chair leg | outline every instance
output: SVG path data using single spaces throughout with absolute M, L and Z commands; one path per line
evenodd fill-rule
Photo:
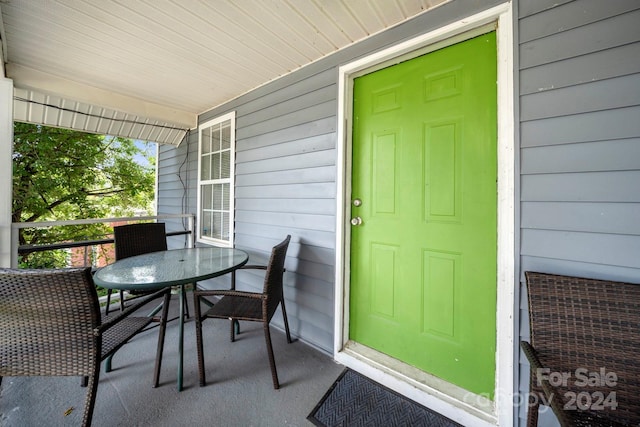
M 169 306 L 171 294 L 167 293 L 164 298 L 162 312 L 160 320 L 160 326 L 157 349 L 155 367 L 153 387 L 158 387 L 162 361 L 164 343 L 168 313 Z
M 231 342 L 235 342 L 235 336 L 240 334 L 240 325 L 239 320 L 235 319 L 230 319 L 230 340 Z
M 125 308 L 124 303 L 124 291 L 120 290 L 119 292 L 120 300 L 120 310 L 123 311 L 124 311 Z
M 199 384 L 201 387 L 206 385 L 206 379 L 204 363 L 204 356 L 202 332 L 202 322 L 200 306 L 199 298 L 194 293 L 194 305 L 196 328 L 196 338 L 198 363 L 199 379 Z
M 533 386 L 536 379 L 536 374 L 532 368 L 530 371 L 530 391 L 528 399 L 527 418 L 527 427 L 537 427 L 538 423 L 539 405 L 541 393 L 537 393 L 533 392 L 534 387 Z
M 526 422 L 527 427 L 537 427 L 538 423 L 538 416 L 539 406 L 538 402 L 533 404 L 528 405 L 527 418 L 527 424 Z
M 292 339 L 291 339 L 288 321 L 286 312 L 285 303 L 284 297 L 282 297 L 281 302 L 281 306 L 284 322 L 287 340 L 288 344 L 292 343 Z
M 88 379 L 88 388 L 85 400 L 85 409 L 83 417 L 82 426 L 85 427 L 90 427 L 93 415 L 99 379 L 99 363 L 95 368 L 94 374 L 89 377 L 84 377 Z
M 112 289 L 108 289 L 107 292 L 107 299 L 105 309 L 105 316 L 109 314 L 109 310 L 111 301 L 111 294 L 113 291 Z
M 270 334 L 269 326 L 268 322 L 263 322 L 263 326 L 264 330 L 267 349 L 270 366 L 271 370 L 274 389 L 279 389 L 279 384 L 276 367 L 274 355 L 272 345 Z
M 113 353 L 111 354 L 105 358 L 104 363 L 104 369 L 105 373 L 108 373 L 112 371 L 112 360 L 115 353 Z
M 188 320 L 190 317 L 189 309 L 187 300 L 186 295 L 186 293 L 184 299 L 183 297 L 183 301 L 184 307 L 183 305 L 185 315 Z M 181 290 L 182 292 L 186 292 L 186 288 L 185 290 L 184 287 Z

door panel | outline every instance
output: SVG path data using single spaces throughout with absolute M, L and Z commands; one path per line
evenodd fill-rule
M 351 229 L 350 339 L 370 347 L 476 393 L 493 393 L 495 379 L 496 303 L 496 163 L 496 52 L 495 33 L 490 33 L 354 79 L 352 196 L 362 200 L 362 206 L 352 206 L 352 216 L 360 216 L 364 222 Z

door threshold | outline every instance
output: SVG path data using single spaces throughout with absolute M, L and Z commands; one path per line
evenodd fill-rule
M 497 419 L 495 411 L 495 403 L 486 397 L 471 392 L 418 369 L 368 347 L 353 341 L 348 341 L 343 350 L 334 355 L 335 359 L 346 366 L 359 372 L 395 391 L 463 425 L 486 426 L 497 426 Z

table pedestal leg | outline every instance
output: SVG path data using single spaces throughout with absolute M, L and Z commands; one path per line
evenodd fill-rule
M 179 296 L 180 296 L 179 305 L 179 323 L 178 356 L 178 372 L 177 376 L 178 380 L 178 391 L 182 391 L 183 385 L 183 351 L 184 329 L 184 309 L 186 301 L 185 285 L 180 285 Z

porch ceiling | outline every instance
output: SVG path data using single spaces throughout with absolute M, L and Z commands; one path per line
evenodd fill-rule
M 16 88 L 15 119 L 95 131 L 166 143 L 179 144 L 184 132 L 169 127 L 186 129 L 195 127 L 197 115 L 345 47 L 398 24 L 447 0 L 144 0 L 127 1 L 107 0 L 0 0 L 2 45 L 6 76 L 12 79 Z

